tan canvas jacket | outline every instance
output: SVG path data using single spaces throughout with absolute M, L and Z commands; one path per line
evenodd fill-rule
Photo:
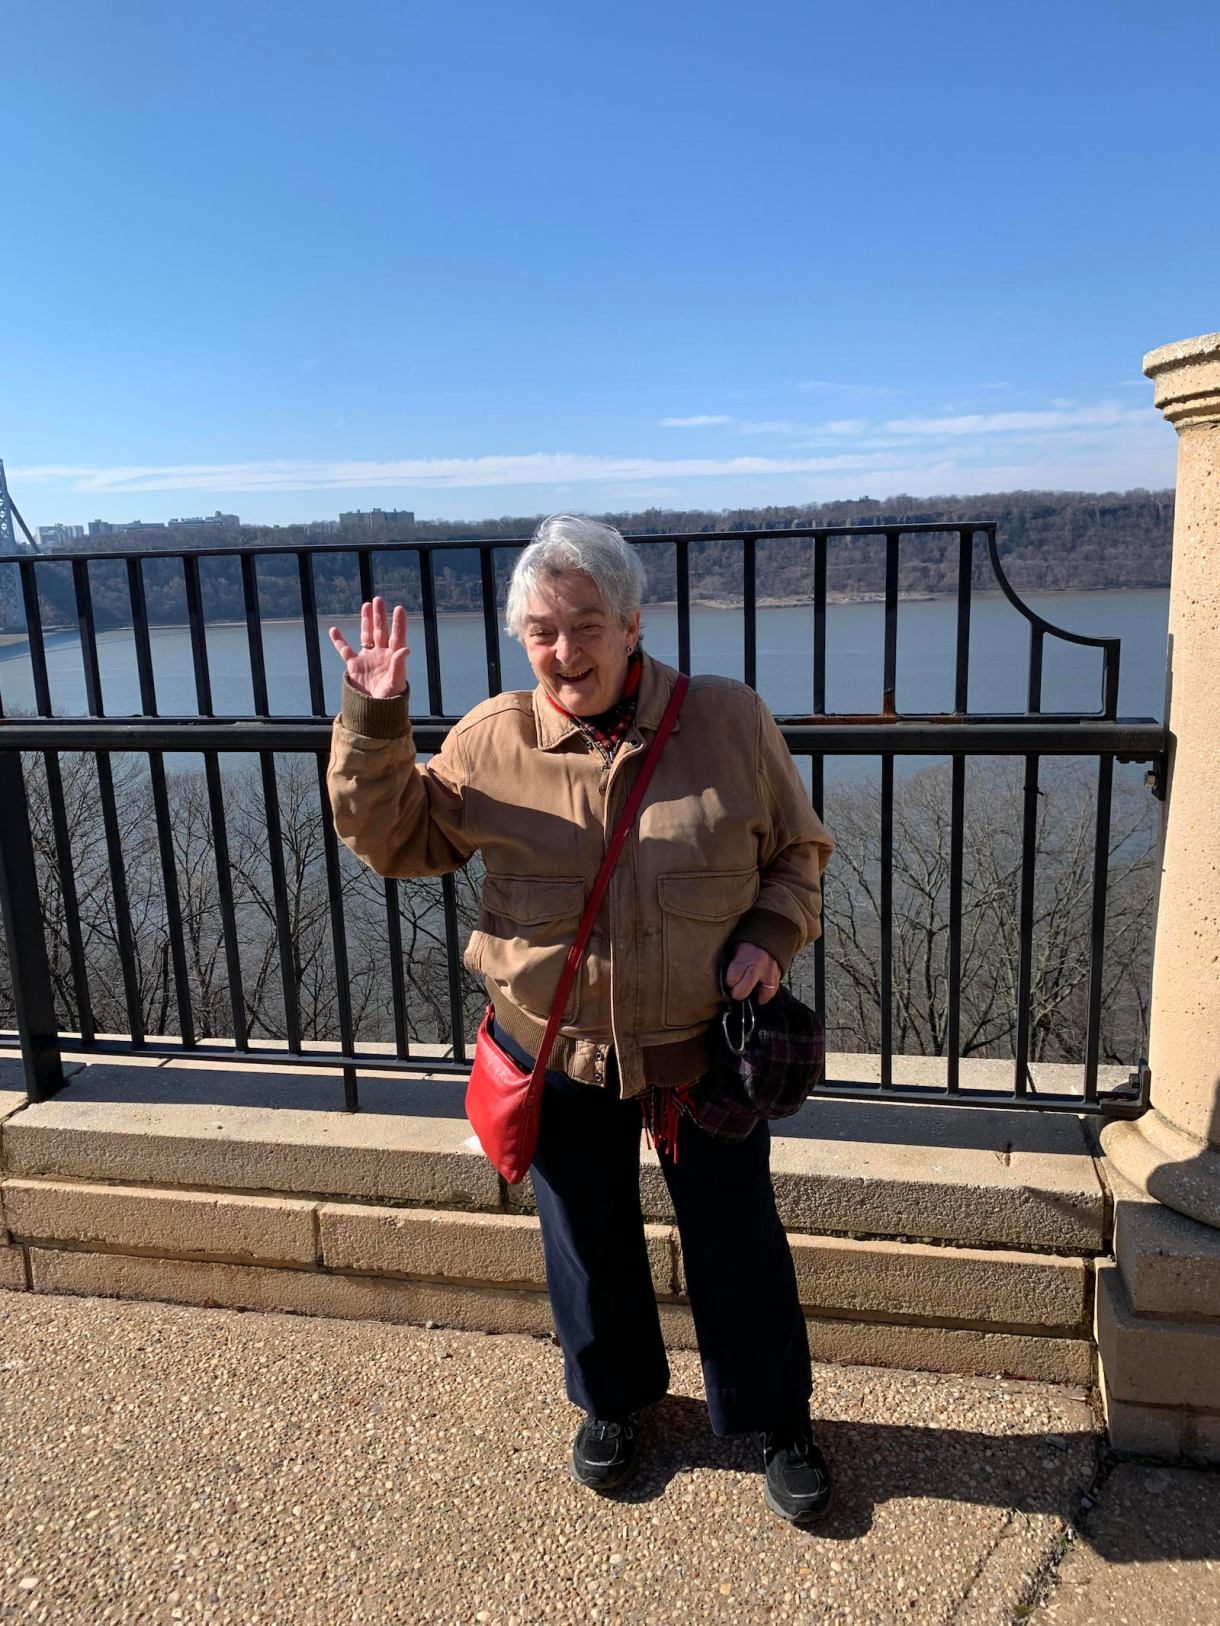
M 833 850 L 771 713 L 750 688 L 727 678 L 694 677 L 592 931 L 586 957 L 569 1000 L 551 1065 L 589 1083 L 602 1080 L 609 1046 L 615 1046 L 624 1098 L 651 1085 L 691 1082 L 706 1069 L 703 1033 L 720 1008 L 717 966 L 729 943 L 747 940 L 772 954 L 782 967 L 821 930 L 821 875 Z M 359 858 L 382 876 L 438 875 L 458 869 L 478 850 L 486 866 L 481 916 L 464 955 L 467 968 L 483 977 L 500 1024 L 534 1055 L 589 891 L 640 761 L 660 722 L 678 674 L 645 653 L 635 723 L 608 770 L 577 727 L 542 692 L 507 692 L 481 703 L 455 725 L 437 755 L 418 765 L 404 696 L 372 700 L 343 680 L 343 711 L 334 720 L 328 782 L 336 832 Z

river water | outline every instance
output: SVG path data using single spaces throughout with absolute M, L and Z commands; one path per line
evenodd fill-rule
M 1121 639 L 1120 716 L 1162 718 L 1169 592 L 1139 589 L 1090 593 L 1027 593 L 1024 600 L 1042 616 L 1067 631 Z M 898 610 L 897 705 L 900 712 L 952 710 L 956 607 L 952 599 L 902 601 Z M 998 592 L 974 597 L 970 638 L 969 709 L 985 711 L 1023 711 L 1028 657 L 1028 624 Z M 882 702 L 884 612 L 881 604 L 845 603 L 827 607 L 827 711 L 877 712 Z M 758 690 L 777 714 L 805 714 L 812 708 L 812 605 L 759 609 L 757 647 Z M 438 618 L 444 713 L 461 715 L 487 693 L 482 616 L 448 613 Z M 275 715 L 299 717 L 309 712 L 304 625 L 300 620 L 263 623 L 270 706 Z M 1101 702 L 1101 651 L 1047 638 L 1043 711 L 1097 710 Z M 246 716 L 254 710 L 245 625 L 213 623 L 206 628 L 215 715 Z M 189 633 L 185 627 L 154 627 L 150 634 L 159 713 L 165 717 L 197 715 Z M 694 607 L 691 616 L 692 670 L 741 677 L 743 668 L 743 620 L 740 610 Z M 100 633 L 97 641 L 105 712 L 114 718 L 141 714 L 134 646 L 129 628 Z M 74 631 L 48 634 L 47 661 L 53 711 L 63 715 L 87 715 L 80 642 Z M 35 708 L 30 660 L 23 643 L 0 648 L 0 697 L 6 714 Z M 663 660 L 677 661 L 677 619 L 673 606 L 649 606 L 643 618 L 647 648 Z M 322 657 L 328 713 L 338 710 L 342 666 L 326 634 L 333 617 L 323 617 L 315 629 Z M 413 713 L 427 711 L 423 632 L 417 622 L 408 628 Z M 501 659 L 505 687 L 533 686 L 521 646 L 501 633 Z M 867 759 L 826 758 L 827 777 L 858 777 Z M 348 640 L 358 641 L 359 614 L 338 619 Z

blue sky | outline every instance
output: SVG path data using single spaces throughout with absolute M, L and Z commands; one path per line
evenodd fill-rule
M 4 189 L 10 251 L 4 263 L 0 445 L 14 499 L 31 524 L 237 511 L 246 521 L 289 522 L 375 505 L 459 518 L 548 510 L 753 504 L 1038 487 L 1105 489 L 1172 484 L 1175 436 L 1155 411 L 1139 361 L 1152 346 L 1220 328 L 1219 5 L 1097 0 L 980 4 L 760 0 L 574 4 L 539 0 L 247 0 L 176 6 L 165 0 L 42 0 L 5 9 Z

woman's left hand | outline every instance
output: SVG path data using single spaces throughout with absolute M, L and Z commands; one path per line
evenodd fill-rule
M 754 945 L 744 942 L 738 944 L 725 974 L 726 987 L 734 999 L 744 999 L 756 990 L 759 1004 L 766 1004 L 774 995 L 780 986 L 781 972 L 778 964 L 772 956 Z

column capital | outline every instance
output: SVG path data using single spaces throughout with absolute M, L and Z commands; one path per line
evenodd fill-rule
M 1143 372 L 1155 382 L 1155 405 L 1179 431 L 1195 427 L 1220 425 L 1220 333 L 1213 333 L 1165 345 L 1144 356 Z

